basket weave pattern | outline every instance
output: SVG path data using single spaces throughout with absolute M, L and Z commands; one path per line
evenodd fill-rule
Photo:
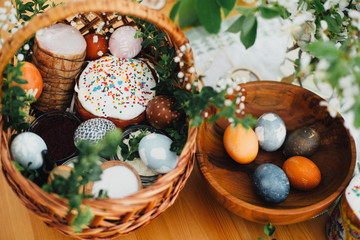
M 160 177 L 154 184 L 132 195 L 122 199 L 87 199 L 83 201 L 84 205 L 89 206 L 95 216 L 91 224 L 85 227 L 81 233 L 75 233 L 69 223 L 76 215 L 75 210 L 68 215 L 68 205 L 66 199 L 61 199 L 57 195 L 44 192 L 39 186 L 22 176 L 12 163 L 10 158 L 9 145 L 11 130 L 6 132 L 2 131 L 0 135 L 2 171 L 10 186 L 22 202 L 48 225 L 69 236 L 81 239 L 108 239 L 127 234 L 148 223 L 163 212 L 174 203 L 185 184 L 193 168 L 195 153 L 195 141 L 198 129 L 189 127 L 188 140 L 180 156 L 177 167 L 169 173 Z M 73 2 L 53 8 L 31 20 L 28 25 L 21 29 L 4 43 L 3 50 L 0 54 L 0 72 L 4 71 L 6 64 L 13 58 L 15 53 L 28 38 L 35 34 L 38 30 L 58 22 L 71 23 L 74 19 L 78 22 L 77 26 L 82 34 L 96 31 L 101 23 L 105 23 L 102 29 L 106 35 L 110 34 L 111 29 L 122 25 L 134 23 L 125 16 L 133 16 L 154 23 L 162 31 L 166 32 L 169 45 L 178 49 L 182 46 L 187 44 L 188 40 L 178 27 L 162 14 L 131 1 L 123 0 L 89 0 Z M 194 80 L 194 74 L 187 70 L 193 66 L 193 58 L 191 48 L 182 54 L 181 60 L 184 64 L 181 69 L 188 81 L 183 84 L 190 83 Z M 142 57 L 150 57 L 143 53 Z M 113 13 L 120 14 L 121 18 Z

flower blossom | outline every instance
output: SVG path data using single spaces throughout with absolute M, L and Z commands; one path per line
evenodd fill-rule
M 321 106 L 323 106 L 327 107 L 327 109 L 331 117 L 335 118 L 340 110 L 340 102 L 338 98 L 334 97 L 327 101 L 322 101 L 318 104 Z
M 360 12 L 355 10 L 349 10 L 348 13 L 350 18 L 352 19 L 351 24 L 355 27 L 360 30 Z

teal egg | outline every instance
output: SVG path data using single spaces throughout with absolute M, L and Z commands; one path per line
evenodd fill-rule
M 145 164 L 149 168 L 159 173 L 165 173 L 169 172 L 175 168 L 178 161 L 178 157 L 175 152 L 170 151 L 170 147 L 173 141 L 168 137 L 162 134 L 152 133 L 142 138 L 139 144 L 139 155 L 141 159 Z
M 11 144 L 10 148 L 13 159 L 25 168 L 33 170 L 40 168 L 43 164 L 43 160 L 42 153 L 43 150 L 47 150 L 47 147 L 43 139 L 38 135 L 34 133 L 30 132 L 24 132 L 16 136 Z

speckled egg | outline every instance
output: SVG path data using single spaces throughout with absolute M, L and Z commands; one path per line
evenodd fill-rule
M 170 127 L 172 124 L 172 122 L 179 119 L 181 114 L 180 111 L 173 111 L 172 108 L 175 103 L 175 102 L 174 98 L 167 96 L 159 95 L 150 100 L 146 108 L 146 117 L 149 123 L 154 127 L 160 129 L 164 129 Z
M 81 140 L 87 140 L 95 143 L 102 139 L 103 139 L 107 132 L 108 132 L 117 128 L 116 127 L 114 123 L 109 120 L 101 118 L 94 118 L 87 120 L 80 124 L 76 130 L 74 134 L 74 143 L 76 144 Z
M 290 188 L 289 180 L 284 171 L 279 167 L 273 164 L 269 163 L 265 163 L 256 168 L 253 177 L 254 182 L 256 191 L 261 197 L 263 199 L 268 202 L 273 203 L 279 203 L 285 201 L 288 196 Z
M 259 118 L 257 123 L 255 127 L 255 132 L 257 136 L 259 142 L 259 146 L 264 150 L 270 152 L 276 151 L 281 147 L 285 140 L 286 134 L 286 127 L 283 121 L 277 114 L 271 113 L 265 113 Z
M 47 150 L 47 146 L 42 138 L 36 134 L 31 132 L 24 132 L 16 136 L 13 141 L 10 148 L 13 159 L 25 168 L 33 170 L 40 168 L 43 164 L 42 151 Z
M 298 156 L 302 156 L 309 157 L 312 155 L 316 152 L 320 145 L 320 136 L 318 132 L 314 129 L 309 127 L 302 127 L 295 130 L 289 134 L 286 138 L 285 143 L 284 141 L 283 154 L 287 157 Z
M 142 138 L 139 144 L 139 155 L 141 159 L 145 164 L 149 168 L 159 173 L 165 173 L 169 172 L 175 168 L 178 161 L 178 157 L 175 152 L 170 151 L 170 147 L 172 143 L 172 140 L 166 136 L 162 134 L 152 133 Z

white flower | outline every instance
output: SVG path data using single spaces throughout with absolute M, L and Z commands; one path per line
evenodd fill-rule
M 346 110 L 352 107 L 355 102 L 355 98 L 358 94 L 359 96 L 359 87 L 356 82 L 355 76 L 353 75 L 349 75 L 339 79 L 339 87 L 341 88 L 342 92 L 342 109 L 345 110 Z
M 352 10 L 348 10 L 349 17 L 352 19 L 351 23 L 352 25 L 360 30 L 360 11 Z
M 331 85 L 327 82 L 320 82 L 317 84 L 318 94 L 324 97 L 325 98 L 327 98 L 331 96 L 332 94 L 333 96 L 334 91 Z
M 329 113 L 332 118 L 336 117 L 338 112 L 340 109 L 340 102 L 338 98 L 332 98 L 328 101 L 322 101 L 318 104 L 321 106 L 326 106 Z
M 298 42 L 299 45 L 305 45 L 302 43 L 312 41 L 315 39 L 315 32 L 316 26 L 314 21 L 315 21 L 312 11 L 308 10 L 310 11 L 298 11 L 293 13 L 290 18 L 284 21 L 283 24 L 282 30 L 288 33 L 292 36 L 294 40 Z
M 29 44 L 25 44 L 23 48 L 25 49 L 23 50 L 27 50 L 26 51 L 30 49 L 30 48 Z
M 325 10 L 328 10 L 333 7 L 339 3 L 339 0 L 328 0 L 324 3 L 323 7 L 324 5 Z
M 303 52 L 300 59 L 300 65 L 302 70 L 306 69 L 309 65 L 311 61 L 312 58 L 311 57 L 307 52 Z
M 328 69 L 330 65 L 328 61 L 324 59 L 321 59 L 317 65 L 316 68 L 318 70 L 326 70 Z
M 183 72 L 179 72 L 177 76 L 179 77 L 177 78 L 183 78 L 184 77 L 184 73 Z
M 329 39 L 329 38 L 326 33 L 326 32 L 328 29 L 328 24 L 325 20 L 321 20 L 320 23 L 321 28 L 320 30 L 321 36 L 324 41 L 328 41 Z
M 227 90 L 227 94 L 230 95 L 232 95 L 234 92 L 232 88 L 228 88 Z
M 24 55 L 23 54 L 19 54 L 18 53 L 17 58 L 19 61 L 23 61 L 24 59 Z
M 292 14 L 293 13 L 297 11 L 298 5 L 298 0 L 272 0 L 269 2 L 276 2 L 280 5 L 286 8 L 286 10 Z
M 226 99 L 224 103 L 226 107 L 227 106 L 230 106 L 232 103 L 232 101 L 228 99 Z

